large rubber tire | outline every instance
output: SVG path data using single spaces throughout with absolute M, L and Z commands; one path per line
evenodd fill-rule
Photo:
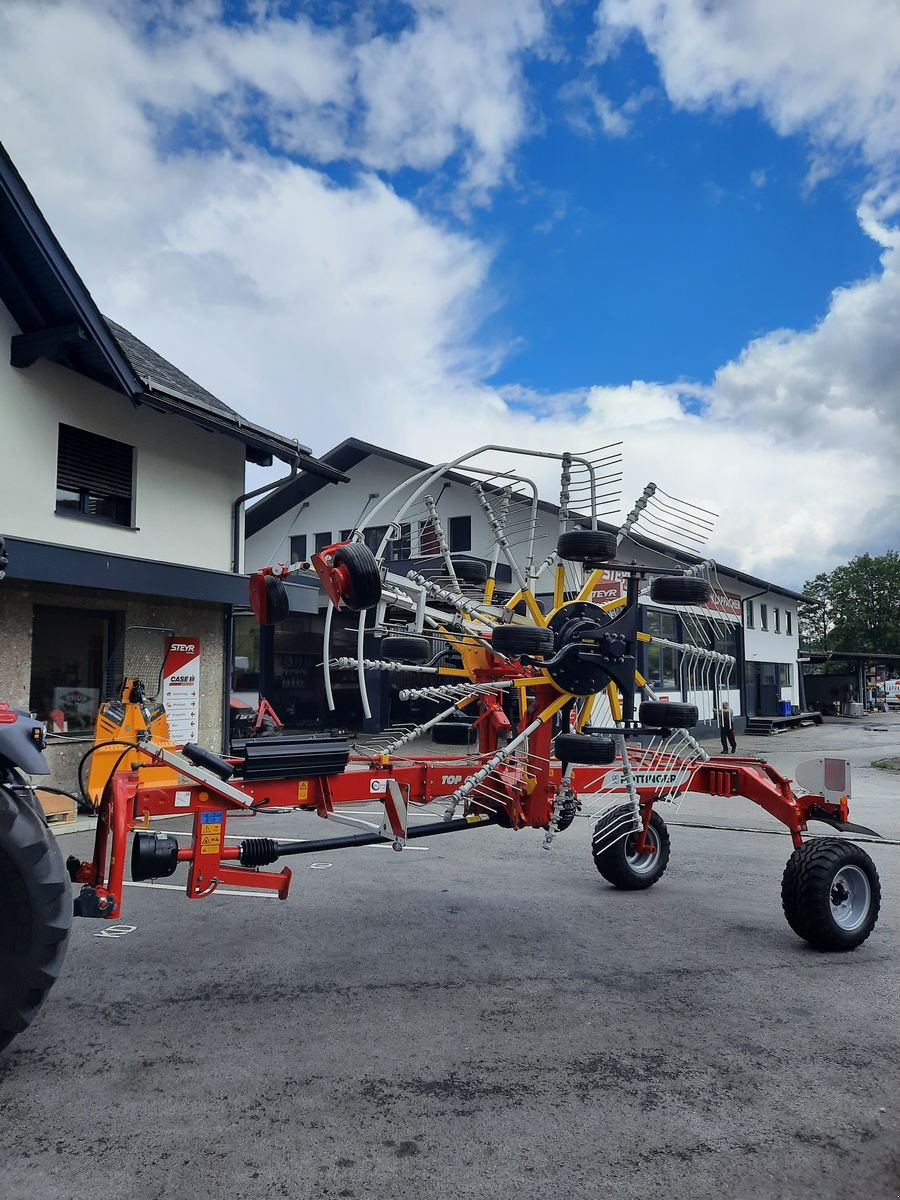
M 511 658 L 516 658 L 523 654 L 534 655 L 552 655 L 555 644 L 555 635 L 551 629 L 538 626 L 503 625 L 495 628 L 492 634 L 492 647 L 499 653 Z
M 672 605 L 702 605 L 707 603 L 712 595 L 712 589 L 707 580 L 692 577 L 664 576 L 653 580 L 650 587 L 650 599 L 657 603 Z
M 881 897 L 880 881 L 873 861 L 862 847 L 844 839 L 832 838 L 817 838 L 808 841 L 794 851 L 786 866 L 782 882 L 782 904 L 787 921 L 796 934 L 819 951 L 847 951 L 855 949 L 869 937 L 878 919 Z
M 644 701 L 639 708 L 639 721 L 642 726 L 653 728 L 661 728 L 674 729 L 682 728 L 689 729 L 697 725 L 699 718 L 698 706 L 676 702 Z
M 598 853 L 595 847 L 602 843 L 605 825 L 611 819 L 615 819 L 614 814 L 608 814 L 596 824 L 592 841 L 592 852 L 595 865 L 599 873 L 612 885 L 623 890 L 645 890 L 655 884 L 663 875 L 668 865 L 670 854 L 670 838 L 663 818 L 655 810 L 650 817 L 648 837 L 656 846 L 654 854 L 636 855 L 634 849 L 638 834 L 633 833 L 621 838 L 611 846 Z
M 616 757 L 616 748 L 614 742 L 609 738 L 579 733 L 559 733 L 555 739 L 554 751 L 560 762 L 587 765 L 608 765 L 614 762 Z
M 393 661 L 416 663 L 423 663 L 433 657 L 434 651 L 431 641 L 426 637 L 414 635 L 388 635 L 381 640 L 378 652 L 382 658 Z
M 617 551 L 617 538 L 615 534 L 600 530 L 573 530 L 560 535 L 557 544 L 557 552 L 560 559 L 564 560 L 588 563 L 606 562 L 615 558 Z
M 334 554 L 334 566 L 345 566 L 350 582 L 350 595 L 343 598 L 345 606 L 352 611 L 368 610 L 376 606 L 382 595 L 382 580 L 376 559 L 370 550 L 360 541 L 340 547 Z
M 456 559 L 451 555 L 456 576 L 461 585 L 478 585 L 483 587 L 488 577 L 488 568 L 486 564 L 480 561 L 471 559 Z
M 31 1023 L 62 968 L 72 919 L 73 905 L 69 880 L 57 841 L 25 792 L 0 786 L 0 1051 Z

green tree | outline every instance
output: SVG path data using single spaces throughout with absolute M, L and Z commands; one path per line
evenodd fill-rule
M 827 573 L 821 573 L 804 585 L 804 592 L 820 602 L 819 607 L 811 605 L 801 611 L 801 637 L 805 647 L 819 649 L 900 653 L 900 553 L 893 550 L 879 556 L 861 555 Z

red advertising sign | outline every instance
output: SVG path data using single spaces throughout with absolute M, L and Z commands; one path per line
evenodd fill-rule
M 591 602 L 600 605 L 609 603 L 625 596 L 628 576 L 621 572 L 610 571 L 604 573 L 595 585 L 591 593 Z
M 200 674 L 200 639 L 182 636 L 168 638 L 163 675 L 162 696 L 167 715 L 171 740 L 178 746 L 197 740 L 199 728 Z
M 738 595 L 719 590 L 714 590 L 710 599 L 703 607 L 734 622 L 740 623 L 742 619 L 742 598 Z

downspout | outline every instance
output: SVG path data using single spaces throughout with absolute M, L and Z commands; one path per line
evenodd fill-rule
M 241 518 L 241 509 L 247 500 L 273 490 L 294 480 L 299 472 L 299 459 L 294 459 L 291 464 L 290 473 L 286 476 L 238 496 L 233 504 L 232 521 L 232 572 L 236 574 L 243 573 L 241 569 L 242 563 L 241 545 L 243 532 Z

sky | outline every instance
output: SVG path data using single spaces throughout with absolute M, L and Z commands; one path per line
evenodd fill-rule
M 721 514 L 709 549 L 721 561 L 792 587 L 858 553 L 900 547 L 900 0 L 592 0 L 4 0 L 0 7 L 0 137 L 101 309 L 247 416 L 322 452 L 351 435 L 434 461 L 490 441 L 575 451 L 624 440 L 626 507 L 648 480 Z

